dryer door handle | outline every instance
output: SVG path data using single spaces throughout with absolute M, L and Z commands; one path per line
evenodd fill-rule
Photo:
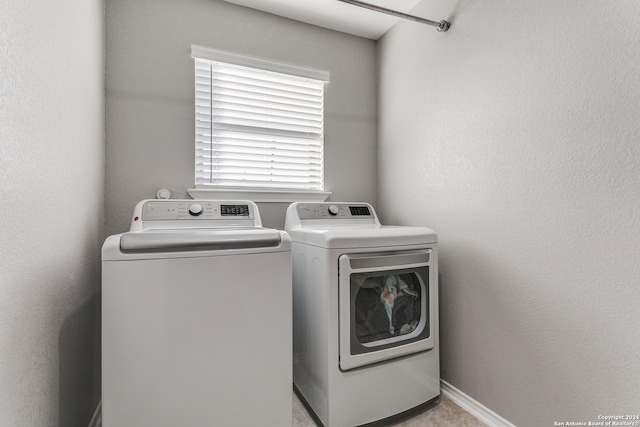
M 268 229 L 236 230 L 201 230 L 173 230 L 153 231 L 131 232 L 122 234 L 120 241 L 120 248 L 123 253 L 171 252 L 219 250 L 225 250 L 270 247 L 278 246 L 282 241 L 279 230 Z
M 429 263 L 431 250 L 420 250 L 411 252 L 371 255 L 347 255 L 351 269 L 355 270 L 390 267 L 399 268 L 409 265 L 425 265 Z

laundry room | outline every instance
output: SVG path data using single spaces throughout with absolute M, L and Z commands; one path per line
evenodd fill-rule
M 172 199 L 190 199 L 194 194 L 194 45 L 325 73 L 322 192 L 328 203 L 355 202 L 370 205 L 382 224 L 428 228 L 437 233 L 441 394 L 487 425 L 533 427 L 620 420 L 640 426 L 640 267 L 636 255 L 640 250 L 640 79 L 640 5 L 630 1 L 486 2 L 463 0 L 376 1 L 416 17 L 451 23 L 447 32 L 401 16 L 380 33 L 358 32 L 374 23 L 358 18 L 343 28 L 338 20 L 318 19 L 312 7 L 293 18 L 276 13 L 278 2 L 271 12 L 241 5 L 243 0 L 116 0 L 15 2 L 0 0 L 0 183 L 2 187 L 2 238 L 0 242 L 0 426 L 96 426 L 101 398 L 101 249 L 106 237 L 128 231 L 135 204 L 165 188 Z M 287 208 L 300 197 L 273 198 L 253 195 L 265 226 L 284 231 Z M 397 277 L 408 283 L 408 293 L 419 293 L 404 269 Z M 379 390 L 390 395 L 399 390 Z

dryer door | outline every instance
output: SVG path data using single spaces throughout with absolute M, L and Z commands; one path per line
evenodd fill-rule
M 340 370 L 347 370 L 433 348 L 435 343 L 434 320 L 435 309 L 434 288 L 437 284 L 433 264 L 435 258 L 431 249 L 389 253 L 347 254 L 339 257 Z

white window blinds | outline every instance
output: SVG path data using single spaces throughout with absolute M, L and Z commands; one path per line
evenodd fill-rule
M 282 190 L 323 191 L 323 123 L 324 81 L 312 78 L 200 57 L 194 52 L 195 68 L 195 88 L 196 188 L 244 188 Z M 259 60 L 252 60 L 259 65 L 272 64 Z M 226 54 L 233 59 L 237 56 Z

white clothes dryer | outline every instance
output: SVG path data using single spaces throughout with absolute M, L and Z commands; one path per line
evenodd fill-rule
M 383 423 L 429 407 L 440 398 L 438 315 L 438 286 L 437 235 L 426 227 L 406 227 L 381 225 L 371 205 L 364 203 L 301 203 L 293 203 L 287 211 L 285 228 L 292 240 L 293 273 L 294 387 L 303 402 L 325 427 L 347 427 Z
M 145 200 L 136 205 L 129 232 L 108 237 L 102 249 L 102 425 L 108 427 L 240 426 L 292 426 L 291 384 L 292 380 L 291 266 L 290 239 L 284 231 L 263 228 L 257 206 L 249 201 Z

